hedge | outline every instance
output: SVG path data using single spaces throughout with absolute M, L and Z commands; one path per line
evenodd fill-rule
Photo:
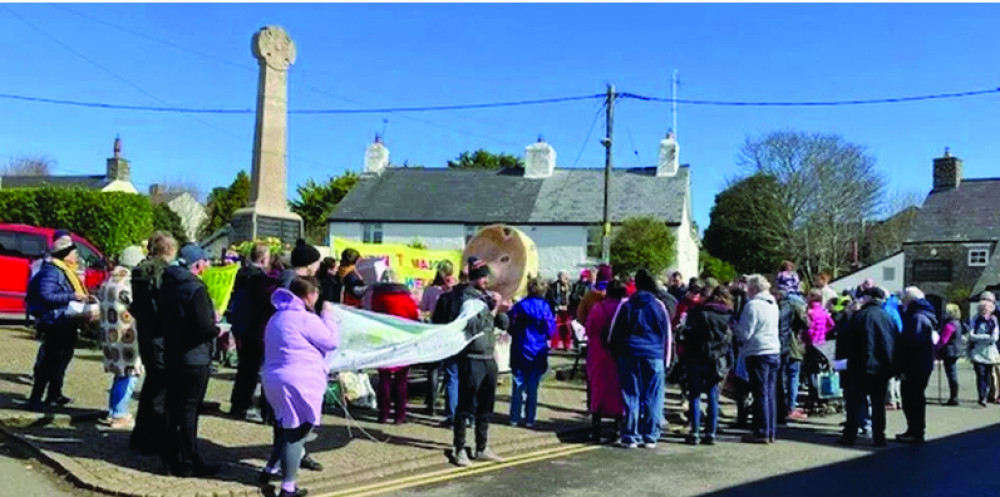
M 22 189 L 0 190 L 0 221 L 8 223 L 18 223 L 50 228 L 67 229 L 88 239 L 107 256 L 112 257 L 120 253 L 124 248 L 142 241 L 151 234 L 153 227 L 152 207 L 148 198 L 142 195 L 118 192 L 107 193 L 80 188 L 43 187 Z

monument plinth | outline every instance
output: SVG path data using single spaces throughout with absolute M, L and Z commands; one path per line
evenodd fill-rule
M 267 26 L 258 31 L 252 39 L 252 53 L 259 63 L 259 73 L 253 158 L 251 177 L 250 206 L 234 212 L 230 242 L 235 243 L 265 237 L 276 237 L 290 244 L 302 237 L 303 229 L 302 219 L 288 208 L 287 191 L 287 71 L 295 61 L 296 53 L 295 45 L 283 28 L 276 26 Z

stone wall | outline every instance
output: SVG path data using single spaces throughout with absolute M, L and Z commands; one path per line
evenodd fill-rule
M 988 248 L 991 254 L 995 247 L 989 244 L 977 243 L 929 243 L 904 245 L 905 257 L 905 286 L 919 286 L 927 295 L 935 295 L 944 299 L 952 292 L 959 289 L 966 289 L 971 291 L 982 274 L 984 267 L 968 265 L 968 253 L 971 248 Z M 919 279 L 915 266 L 921 261 L 927 260 L 951 262 L 951 277 L 949 281 L 923 281 Z

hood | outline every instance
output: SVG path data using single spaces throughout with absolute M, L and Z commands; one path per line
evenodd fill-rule
M 925 299 L 918 299 L 911 302 L 907 308 L 907 314 L 914 315 L 921 313 L 926 315 L 931 321 L 934 326 L 937 327 L 938 321 L 935 308 Z
M 709 302 L 702 305 L 702 308 L 708 311 L 717 313 L 722 314 L 732 314 L 733 312 L 731 307 L 721 302 Z
M 656 295 L 648 291 L 642 290 L 644 291 L 637 291 L 631 298 L 632 300 L 643 303 L 650 303 L 657 300 Z
M 171 265 L 166 267 L 164 274 L 164 278 L 178 282 L 178 284 L 183 283 L 188 283 L 194 281 L 200 281 L 191 271 L 178 265 Z
M 277 311 L 289 310 L 296 311 L 306 310 L 305 303 L 291 292 L 283 288 L 276 289 L 271 297 L 271 302 Z
M 759 300 L 774 304 L 775 300 L 772 294 L 768 292 L 762 292 L 754 296 L 752 300 Z

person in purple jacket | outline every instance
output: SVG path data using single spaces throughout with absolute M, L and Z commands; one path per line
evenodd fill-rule
M 548 341 L 554 337 L 556 332 L 556 323 L 555 318 L 545 298 L 548 288 L 547 283 L 539 278 L 534 278 L 528 282 L 528 296 L 513 307 L 509 313 L 510 325 L 508 332 L 512 338 L 511 356 L 510 361 L 513 379 L 512 386 L 510 421 L 511 425 L 523 424 L 526 428 L 533 428 L 536 419 L 537 397 L 540 382 L 548 367 Z
M 277 471 L 277 464 L 280 459 L 283 480 L 279 497 L 300 497 L 306 495 L 306 491 L 296 487 L 296 475 L 305 452 L 304 445 L 306 436 L 320 421 L 323 401 L 328 379 L 327 356 L 339 346 L 339 331 L 334 323 L 332 303 L 326 302 L 320 316 L 313 309 L 319 297 L 319 284 L 314 278 L 295 277 L 288 289 L 280 288 L 275 291 L 271 299 L 276 311 L 268 323 L 264 338 L 265 358 L 262 370 L 262 386 L 280 427 L 270 459 L 260 475 L 261 484 L 266 484 Z

